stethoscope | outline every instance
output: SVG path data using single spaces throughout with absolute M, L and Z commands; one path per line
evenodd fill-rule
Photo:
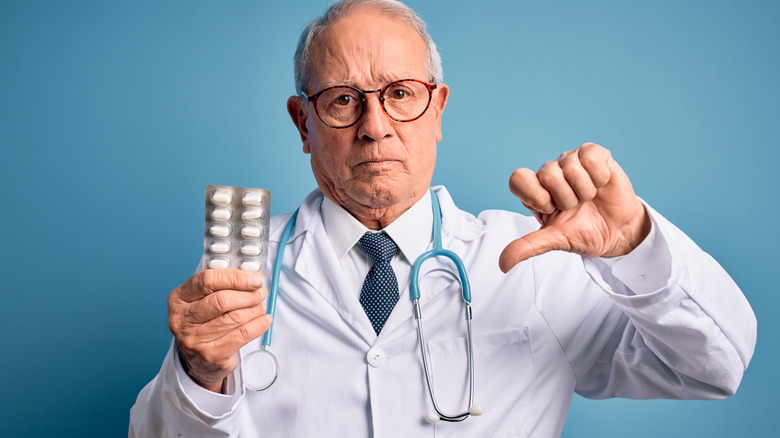
M 426 420 L 432 423 L 441 420 L 449 422 L 463 421 L 471 415 L 477 416 L 482 414 L 482 407 L 474 402 L 474 366 L 472 342 L 472 316 L 470 287 L 465 267 L 459 256 L 453 252 L 442 247 L 441 237 L 442 217 L 439 202 L 435 193 L 430 190 L 433 214 L 433 230 L 434 248 L 420 255 L 413 264 L 410 281 L 410 298 L 412 302 L 417 328 L 418 339 L 423 362 L 423 367 L 428 390 L 434 410 L 427 413 Z M 452 415 L 448 415 L 442 412 L 437 403 L 430 376 L 431 372 L 426 352 L 422 323 L 422 315 L 420 307 L 419 274 L 423 262 L 434 257 L 446 257 L 455 264 L 462 291 L 467 329 L 467 348 L 469 379 L 469 391 L 468 410 Z M 275 382 L 279 373 L 279 364 L 277 358 L 269 351 L 273 332 L 273 322 L 263 337 L 262 349 L 251 352 L 243 360 L 243 370 L 244 385 L 251 390 L 260 391 L 267 389 Z M 297 209 L 288 221 L 281 237 L 274 264 L 268 298 L 267 312 L 274 318 L 279 280 L 285 248 L 290 236 L 294 227 L 298 213 Z

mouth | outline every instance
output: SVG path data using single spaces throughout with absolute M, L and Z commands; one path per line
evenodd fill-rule
M 398 160 L 386 159 L 371 159 L 359 163 L 354 167 L 376 168 L 380 168 L 385 167 L 391 165 Z

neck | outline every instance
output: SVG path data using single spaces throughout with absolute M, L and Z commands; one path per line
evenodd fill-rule
M 397 219 L 423 197 L 425 190 L 421 193 L 412 195 L 402 200 L 385 205 L 371 205 L 366 203 L 362 203 L 350 198 L 342 199 L 332 196 L 328 193 L 324 193 L 330 200 L 339 205 L 347 211 L 362 224 L 371 230 L 380 230 L 385 228 Z

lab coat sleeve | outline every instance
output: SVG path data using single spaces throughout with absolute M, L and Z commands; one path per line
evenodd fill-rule
M 717 262 L 699 248 L 683 233 L 647 205 L 652 222 L 651 235 L 633 252 L 616 260 L 583 258 L 587 274 L 608 299 L 586 299 L 589 314 L 603 316 L 598 323 L 585 323 L 562 343 L 577 380 L 577 393 L 590 398 L 626 397 L 631 398 L 685 398 L 708 399 L 729 397 L 734 394 L 753 353 L 756 337 L 756 320 L 751 308 L 738 287 Z
M 239 413 L 244 395 L 239 370 L 235 371 L 228 379 L 228 395 L 216 394 L 202 388 L 190 379 L 179 362 L 174 341 L 167 354 L 159 373 L 140 393 L 130 413 L 129 437 L 196 436 L 223 437 L 238 437 L 240 425 Z

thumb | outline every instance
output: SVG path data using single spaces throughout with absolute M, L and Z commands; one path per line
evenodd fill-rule
M 542 228 L 515 240 L 505 247 L 499 258 L 499 267 L 505 274 L 517 264 L 532 257 L 554 250 L 563 249 L 560 240 L 557 235 L 552 229 L 546 228 Z

